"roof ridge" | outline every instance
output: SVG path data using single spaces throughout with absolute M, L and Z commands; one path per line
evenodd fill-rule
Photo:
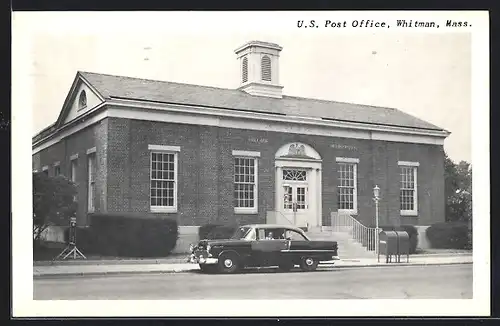
M 86 71 L 78 71 L 83 74 L 88 74 L 102 76 L 114 77 L 123 78 L 153 82 L 157 82 L 171 84 L 175 84 L 184 86 L 188 86 L 201 87 L 213 89 L 233 91 L 246 94 L 248 93 L 246 93 L 237 89 L 226 88 L 222 87 L 218 87 L 206 85 L 186 83 L 172 81 L 156 79 L 144 78 L 136 77 L 121 75 L 110 74 L 90 72 Z

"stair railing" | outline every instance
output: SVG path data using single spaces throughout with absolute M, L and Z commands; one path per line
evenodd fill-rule
M 380 227 L 378 233 L 376 228 L 367 227 L 350 215 L 346 213 L 332 212 L 331 215 L 331 228 L 332 232 L 342 232 L 347 233 L 351 236 L 353 240 L 359 243 L 369 251 L 375 251 L 375 254 L 378 254 L 379 248 L 378 244 L 379 242 L 378 235 L 380 231 Z

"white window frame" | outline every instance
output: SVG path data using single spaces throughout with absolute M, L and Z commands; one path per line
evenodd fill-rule
M 418 181 L 417 176 L 418 178 L 418 172 L 419 162 L 402 161 L 398 161 L 399 175 L 401 175 L 401 168 L 411 168 L 413 171 L 414 183 L 413 204 L 414 210 L 401 210 L 401 181 L 399 178 L 399 186 L 400 192 L 399 196 L 400 214 L 402 216 L 418 216 Z
M 54 163 L 54 176 L 56 177 L 60 175 L 62 175 L 60 165 L 60 161 L 58 161 Z M 59 171 L 59 173 L 56 172 Z
M 354 181 L 353 198 L 353 209 L 342 209 L 338 208 L 338 213 L 343 213 L 357 215 L 358 213 L 358 178 L 357 173 L 359 162 L 359 158 L 336 157 L 337 169 L 340 163 L 353 165 L 353 177 Z M 340 187 L 337 183 L 337 192 Z M 337 182 L 339 182 L 338 173 L 337 175 Z M 340 202 L 338 202 L 337 205 L 340 206 Z
M 97 159 L 95 147 L 88 150 L 87 153 L 87 213 L 91 213 L 95 212 L 96 188 L 95 185 L 95 179 L 97 172 Z
M 234 214 L 257 214 L 258 212 L 258 163 L 259 159 L 261 155 L 260 152 L 240 150 L 232 150 L 233 160 L 233 192 L 232 199 L 234 204 L 234 187 L 235 183 L 234 178 L 234 167 L 235 159 L 239 158 L 244 159 L 254 159 L 254 207 L 234 207 Z
M 78 165 L 78 156 L 76 153 L 76 156 L 74 155 L 73 154 L 70 158 L 70 168 L 69 166 L 70 181 L 77 185 L 77 181 L 76 176 Z M 78 200 L 78 193 L 74 195 L 73 201 L 74 200 L 76 203 Z M 74 170 L 73 168 L 73 164 L 76 164 Z M 77 187 L 77 193 L 78 191 L 78 189 Z
M 150 171 L 149 176 L 149 203 L 150 211 L 154 213 L 177 213 L 178 211 L 178 154 L 181 150 L 180 146 L 153 145 L 148 145 L 149 155 L 149 160 L 148 162 Z M 173 202 L 173 206 L 151 206 L 151 194 L 152 172 L 152 153 L 159 154 L 174 154 L 174 187 Z
M 69 173 L 70 181 L 71 181 L 76 184 L 76 170 L 78 166 L 78 154 L 73 154 L 75 155 L 70 156 L 70 162 Z M 73 164 L 75 161 L 76 165 L 75 170 L 73 170 Z

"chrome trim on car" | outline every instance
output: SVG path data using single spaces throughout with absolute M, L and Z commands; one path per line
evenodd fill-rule
M 324 253 L 331 252 L 335 252 L 335 250 L 318 250 L 300 249 L 283 249 L 285 250 L 281 250 L 281 252 L 326 252 Z
M 188 259 L 188 263 L 203 264 L 216 264 L 218 263 L 218 259 L 216 258 L 212 258 L 202 257 L 204 256 L 197 257 L 196 255 L 192 254 Z

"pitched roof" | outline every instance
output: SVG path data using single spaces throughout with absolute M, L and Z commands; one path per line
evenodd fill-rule
M 86 72 L 78 72 L 105 98 L 122 98 L 138 100 L 152 101 L 229 109 L 230 110 L 241 110 L 271 113 L 281 115 L 290 115 L 341 121 L 347 121 L 370 124 L 400 126 L 421 129 L 440 130 L 444 129 L 396 109 L 307 98 L 288 96 L 281 98 L 270 98 L 250 95 L 243 91 L 235 89 L 228 89 L 196 85 L 111 75 Z

